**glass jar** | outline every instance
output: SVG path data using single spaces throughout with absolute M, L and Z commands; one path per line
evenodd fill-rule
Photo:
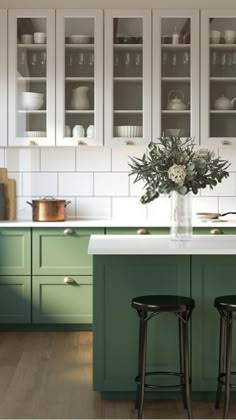
M 171 239 L 176 240 L 191 240 L 192 236 L 192 193 L 190 192 L 184 195 L 180 194 L 176 191 L 172 191 L 171 196 L 171 218 L 170 231 Z

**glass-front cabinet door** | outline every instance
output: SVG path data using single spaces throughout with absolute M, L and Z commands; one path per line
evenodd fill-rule
M 23 10 L 9 10 L 9 102 L 8 114 L 9 134 L 9 145 L 19 146 L 26 145 L 55 145 L 55 12 L 52 10 Z
M 4 146 L 7 145 L 7 11 L 2 9 L 0 12 L 0 107 L 1 111 L 0 116 L 0 146 Z
M 191 136 L 195 138 L 195 143 L 199 144 L 199 40 L 199 16 L 197 10 L 176 10 L 153 10 L 153 92 L 152 96 L 153 102 L 153 134 L 154 138 L 162 135 L 169 136 L 179 136 L 185 138 Z
M 105 51 L 104 70 L 105 78 L 104 82 L 105 94 L 105 113 L 104 117 L 105 131 L 105 144 L 110 145 L 127 145 L 131 144 L 143 145 L 148 144 L 151 140 L 151 27 L 151 10 L 105 10 Z
M 57 10 L 57 57 L 56 66 L 57 70 L 56 74 L 57 86 L 57 110 L 56 114 L 57 130 L 56 136 L 58 145 L 103 145 L 103 31 L 102 10 L 70 10 Z
M 214 145 L 218 146 L 225 145 L 236 145 L 236 9 L 212 10 L 202 10 L 202 27 L 201 54 L 202 52 L 201 79 L 202 88 L 201 95 L 201 121 L 202 129 L 201 134 L 202 142 L 208 145 Z

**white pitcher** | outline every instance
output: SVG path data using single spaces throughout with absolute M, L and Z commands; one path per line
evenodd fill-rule
M 89 108 L 88 87 L 86 86 L 82 86 L 75 88 L 72 92 L 71 105 L 72 109 L 79 110 L 88 110 Z

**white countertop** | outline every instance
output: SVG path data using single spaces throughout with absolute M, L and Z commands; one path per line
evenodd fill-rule
M 169 235 L 92 235 L 89 242 L 88 253 L 94 255 L 236 255 L 236 235 L 200 235 L 193 236 L 191 240 L 187 241 L 181 241 L 171 240 Z
M 0 222 L 0 227 L 16 227 L 20 228 L 29 227 L 56 227 L 61 228 L 70 227 L 93 228 L 98 227 L 102 228 L 107 227 L 116 227 L 133 228 L 148 227 L 152 228 L 165 227 L 169 227 L 167 223 L 159 223 L 154 221 L 138 220 L 134 220 L 126 219 L 128 220 L 108 219 L 87 219 L 69 218 L 62 222 L 35 222 L 31 220 L 19 220 L 9 221 L 5 220 Z M 236 227 L 236 219 L 232 220 L 204 222 L 200 221 L 196 219 L 197 220 L 193 220 L 193 227 L 204 227 L 208 228 L 227 227 Z

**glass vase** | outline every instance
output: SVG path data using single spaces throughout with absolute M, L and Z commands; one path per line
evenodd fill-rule
M 175 191 L 172 191 L 171 196 L 171 218 L 170 231 L 171 239 L 176 240 L 191 240 L 192 236 L 192 193 L 190 192 L 184 195 L 182 195 Z

